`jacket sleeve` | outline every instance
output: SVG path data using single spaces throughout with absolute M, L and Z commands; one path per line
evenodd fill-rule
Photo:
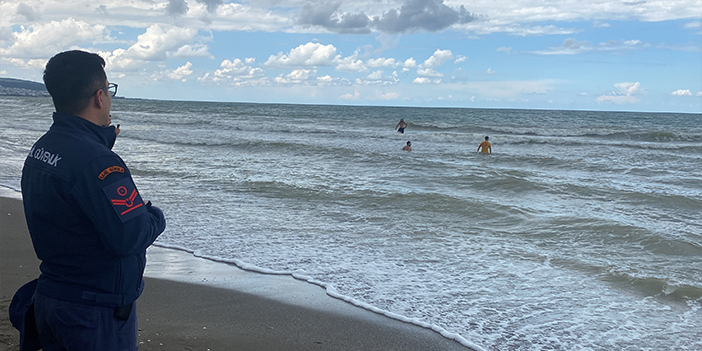
M 93 225 L 107 251 L 117 256 L 128 256 L 144 252 L 165 229 L 166 224 L 163 212 L 157 207 L 145 202 L 141 197 L 128 169 L 121 159 L 115 155 L 96 159 L 83 170 L 73 188 L 72 192 L 80 207 Z

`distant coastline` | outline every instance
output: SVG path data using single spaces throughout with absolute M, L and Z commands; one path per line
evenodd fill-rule
M 19 79 L 9 78 L 0 78 L 0 96 L 10 96 L 33 97 L 49 97 L 50 95 L 43 83 Z M 126 99 L 123 97 L 117 96 L 113 99 Z
M 0 78 L 0 96 L 24 96 L 41 97 L 50 96 L 43 83 L 11 78 Z
M 381 107 L 404 108 L 416 109 L 417 108 L 473 109 L 496 110 L 517 110 L 540 111 L 579 111 L 637 113 L 675 113 L 699 115 L 700 112 L 660 111 L 615 110 L 580 110 L 576 109 L 570 110 L 539 108 L 525 109 L 504 107 L 506 108 L 486 107 L 482 108 L 478 107 L 452 107 L 446 106 L 442 107 L 420 106 L 383 106 L 361 105 L 343 105 L 316 103 L 278 103 L 264 102 L 216 101 L 188 100 L 166 100 L 147 98 L 116 96 L 112 99 L 139 100 L 181 101 L 224 103 L 244 103 L 268 105 L 298 105 L 321 106 L 332 106 Z M 4 78 L 0 77 L 0 96 L 40 97 L 48 97 L 50 96 L 43 83 L 13 78 Z

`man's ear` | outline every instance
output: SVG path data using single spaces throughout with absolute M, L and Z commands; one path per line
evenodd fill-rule
M 102 88 L 95 93 L 91 102 L 91 104 L 93 104 L 95 108 L 99 109 L 103 109 L 105 102 L 105 92 Z

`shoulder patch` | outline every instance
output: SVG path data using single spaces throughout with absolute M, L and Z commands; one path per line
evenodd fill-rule
M 123 179 L 104 187 L 103 190 L 121 221 L 124 223 L 148 211 L 131 178 L 123 178 Z
M 125 171 L 126 170 L 122 167 L 118 166 L 112 166 L 107 168 L 100 173 L 98 177 L 100 180 L 104 180 L 108 175 L 115 172 L 124 173 Z

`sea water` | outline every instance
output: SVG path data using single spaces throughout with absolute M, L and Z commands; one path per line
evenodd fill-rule
M 325 106 L 133 100 L 113 100 L 112 120 L 122 128 L 114 149 L 128 164 L 143 197 L 164 210 L 169 226 L 156 242 L 161 246 L 183 248 L 204 256 L 268 272 L 289 273 L 327 287 L 329 293 L 367 308 L 436 329 L 447 336 L 484 350 L 702 350 L 702 114 Z M 0 97 L 0 184 L 18 191 L 23 161 L 33 142 L 49 128 L 53 109 L 49 98 Z M 493 154 L 477 154 L 477 146 L 488 134 Z M 403 135 L 393 129 L 401 117 L 410 124 Z M 400 150 L 409 139 L 414 149 L 410 152 Z

